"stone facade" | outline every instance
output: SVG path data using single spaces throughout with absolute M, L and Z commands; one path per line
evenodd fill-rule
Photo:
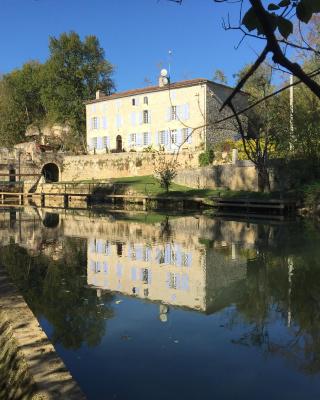
M 213 122 L 231 113 L 228 111 L 220 112 L 219 110 L 223 102 L 231 92 L 232 88 L 203 79 L 194 79 L 194 80 L 179 82 L 160 87 L 156 86 L 101 97 L 100 92 L 97 99 L 87 102 L 86 107 L 88 153 L 94 154 L 105 153 L 109 151 L 126 152 L 132 150 L 141 151 L 147 147 L 151 147 L 158 150 L 162 148 L 167 152 L 177 152 L 179 148 L 195 150 L 204 150 L 208 144 L 227 138 L 236 138 L 238 134 L 238 127 L 231 121 L 219 125 L 219 131 L 211 126 Z M 235 100 L 235 106 L 239 107 L 246 104 L 247 95 L 240 93 Z

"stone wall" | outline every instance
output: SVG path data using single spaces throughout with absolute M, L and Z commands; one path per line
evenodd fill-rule
M 207 188 L 211 189 L 222 188 L 227 188 L 231 190 L 243 190 L 258 191 L 258 179 L 256 169 L 252 163 L 247 162 L 234 165 L 230 164 L 211 166 L 200 168 L 188 169 L 179 171 L 175 179 L 175 183 L 201 189 Z
M 10 280 L 4 267 L 0 266 L 0 344 L 6 343 L 7 347 L 7 354 L 3 353 L 4 347 L 0 353 L 0 364 L 1 368 L 0 379 L 0 392 L 1 398 L 10 400 L 19 399 L 25 400 L 29 399 L 54 400 L 58 399 L 85 400 L 85 396 L 66 368 L 63 362 L 57 355 L 54 348 L 26 303 Z M 7 387 L 2 383 L 7 381 Z
M 150 152 L 129 152 L 123 153 L 99 155 L 65 156 L 61 169 L 61 181 L 75 181 L 97 179 L 106 179 L 122 177 L 150 175 L 154 174 L 154 166 L 157 161 L 157 154 Z M 198 153 L 186 151 L 180 154 L 178 159 L 179 169 L 184 169 L 198 166 Z M 170 160 L 174 155 L 168 154 L 166 159 Z

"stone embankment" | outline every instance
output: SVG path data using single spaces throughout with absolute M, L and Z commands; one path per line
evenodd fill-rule
M 84 400 L 85 396 L 66 368 L 63 362 L 56 353 L 54 348 L 41 328 L 37 320 L 22 297 L 10 281 L 4 268 L 0 266 L 0 392 L 0 398 L 8 400 L 20 399 L 25 400 L 54 400 L 58 399 L 71 400 Z

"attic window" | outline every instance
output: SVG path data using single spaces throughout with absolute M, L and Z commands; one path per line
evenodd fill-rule
M 148 98 L 146 95 L 143 99 L 143 103 L 147 105 L 148 105 Z
M 132 105 L 135 106 L 136 105 L 136 101 L 134 97 L 132 100 Z

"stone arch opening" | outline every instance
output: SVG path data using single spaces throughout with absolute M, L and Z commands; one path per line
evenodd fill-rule
M 117 135 L 116 140 L 116 151 L 118 152 L 122 152 L 122 139 L 121 135 Z
M 44 216 L 43 223 L 43 225 L 47 228 L 52 229 L 58 227 L 59 223 L 59 214 L 52 213 L 46 212 Z
M 59 181 L 59 170 L 58 166 L 54 163 L 47 163 L 49 164 L 45 164 L 42 169 L 42 174 L 44 177 L 46 183 L 57 182 Z

